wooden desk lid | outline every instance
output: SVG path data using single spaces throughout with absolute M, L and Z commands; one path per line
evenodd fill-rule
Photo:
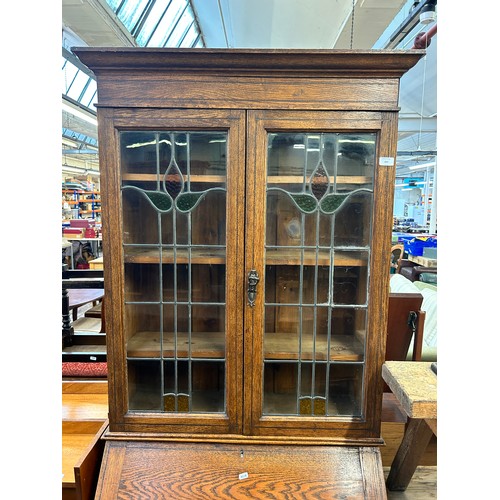
M 241 446 L 229 444 L 150 442 L 145 441 L 107 441 L 95 499 L 124 498 L 233 499 L 278 498 L 369 498 L 386 499 L 386 490 L 379 448 L 373 447 L 247 445 Z

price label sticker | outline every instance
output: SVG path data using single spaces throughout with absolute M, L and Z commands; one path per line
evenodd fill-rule
M 248 472 L 243 472 L 245 473 L 240 473 L 239 476 L 239 480 L 242 480 L 248 478 L 249 476 Z
M 394 157 L 380 157 L 379 160 L 379 165 L 382 166 L 394 166 L 395 162 L 395 161 Z

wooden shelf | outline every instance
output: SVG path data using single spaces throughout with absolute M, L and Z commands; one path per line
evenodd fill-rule
M 274 249 L 266 251 L 265 265 L 311 265 L 330 266 L 330 251 L 320 252 L 317 259 L 315 250 L 305 250 L 302 258 L 300 249 L 287 248 Z M 175 254 L 176 264 L 182 264 L 225 264 L 225 249 L 205 249 L 191 249 L 191 254 L 185 249 L 177 249 Z M 160 262 L 160 253 L 158 249 L 131 247 L 126 247 L 124 259 L 126 263 L 154 264 Z M 368 253 L 355 251 L 351 252 L 337 250 L 334 254 L 334 266 L 366 267 L 368 263 Z M 165 264 L 174 263 L 174 256 L 172 251 L 163 249 L 161 261 Z
M 224 359 L 225 355 L 225 340 L 223 332 L 201 332 L 191 333 L 191 351 L 189 354 L 188 333 L 180 331 L 177 335 L 177 357 L 186 358 L 190 355 L 191 358 L 201 358 Z M 158 358 L 160 355 L 160 342 L 161 336 L 159 332 L 143 331 L 145 332 L 139 332 L 129 339 L 127 343 L 127 354 L 129 358 L 139 357 L 144 358 Z M 174 357 L 175 351 L 175 340 L 173 334 L 164 334 L 163 339 L 163 357 Z
M 316 250 L 305 249 L 302 257 L 301 250 L 297 248 L 284 247 L 276 249 L 270 249 L 266 251 L 265 260 L 265 265 L 299 265 L 302 263 L 305 265 L 311 265 L 330 266 L 330 250 L 320 250 L 316 257 Z M 365 267 L 368 263 L 368 252 L 351 251 L 341 251 L 334 251 L 334 266 L 342 266 Z
M 163 175 L 143 173 L 124 173 L 122 176 L 122 181 L 156 182 L 159 180 L 163 181 Z M 301 175 L 289 175 L 285 176 L 267 176 L 267 184 L 291 184 L 302 185 L 304 181 L 304 177 Z M 226 176 L 222 175 L 190 175 L 189 179 L 191 183 L 216 183 L 218 184 L 226 182 Z M 338 176 L 336 182 L 343 184 L 357 184 L 364 185 L 373 183 L 373 178 L 366 176 Z M 188 178 L 185 174 L 183 178 L 186 183 Z M 309 182 L 308 178 L 305 183 Z
M 89 195 L 93 194 L 100 195 L 100 191 L 88 191 L 77 189 L 64 189 L 63 188 L 62 193 L 73 194 L 84 194 Z
M 280 333 L 266 333 L 264 341 L 264 356 L 266 360 L 299 360 L 299 337 L 298 333 L 278 332 Z M 363 361 L 364 346 L 357 337 L 350 335 L 335 335 L 331 338 L 330 345 L 330 361 L 336 360 L 349 361 Z M 326 335 L 316 335 L 316 345 L 314 346 L 312 336 L 304 336 L 303 334 L 300 359 L 309 361 L 314 359 L 321 361 L 327 361 L 327 340 Z
M 297 176 L 290 175 L 286 176 L 267 176 L 267 184 L 291 184 L 302 185 L 304 182 L 304 178 L 301 174 Z M 338 176 L 336 180 L 336 184 L 358 184 L 360 185 L 373 184 L 373 178 L 366 176 Z M 317 180 L 319 182 L 326 182 L 327 181 L 326 177 L 318 177 Z M 308 184 L 310 180 L 310 177 L 305 179 L 306 184 Z
M 131 181 L 152 182 L 163 181 L 164 177 L 164 174 L 156 175 L 158 174 L 138 173 L 122 173 L 122 181 Z M 189 181 L 192 183 L 216 183 L 218 184 L 226 182 L 226 176 L 222 175 L 198 175 L 194 174 L 189 176 Z M 187 183 L 188 177 L 184 175 L 183 178 Z M 178 178 L 175 176 L 175 180 Z
M 191 348 L 189 352 L 188 333 L 180 331 L 177 335 L 177 358 L 192 358 L 225 359 L 225 341 L 223 332 L 199 332 L 191 333 Z M 264 343 L 264 359 L 269 360 L 299 360 L 299 340 L 297 334 L 283 333 L 266 333 Z M 140 331 L 128 340 L 127 347 L 127 354 L 129 358 L 160 358 L 160 332 Z M 355 336 L 339 335 L 332 338 L 330 348 L 330 360 L 357 361 L 363 360 L 364 346 Z M 317 336 L 315 352 L 313 356 L 313 343 L 311 338 L 303 338 L 300 360 L 326 360 L 327 341 L 325 336 Z M 175 354 L 174 334 L 170 333 L 163 336 L 163 358 L 173 358 Z
M 191 256 L 186 249 L 177 249 L 175 253 L 175 259 L 177 264 L 186 264 L 190 262 L 193 264 L 225 264 L 225 249 L 209 249 L 191 249 Z M 160 263 L 160 254 L 159 249 L 139 248 L 126 247 L 124 259 L 126 263 L 139 263 L 143 264 L 156 263 Z M 169 249 L 164 249 L 162 253 L 162 262 L 166 264 L 173 263 L 174 259 L 173 251 Z

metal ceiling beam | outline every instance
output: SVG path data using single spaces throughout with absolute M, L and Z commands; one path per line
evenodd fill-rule
M 388 41 L 383 48 L 386 49 L 394 49 L 399 43 L 405 39 L 420 22 L 420 15 L 423 9 L 428 2 L 429 4 L 429 0 L 421 1 L 413 8 L 407 17 L 390 36 Z
M 135 40 L 129 32 L 107 4 L 106 0 L 62 0 L 62 16 L 63 26 L 68 28 L 84 41 L 88 46 L 137 46 Z
M 413 133 L 426 132 L 436 132 L 437 128 L 437 117 L 407 117 L 400 114 L 398 121 L 398 132 L 400 133 L 415 132 Z

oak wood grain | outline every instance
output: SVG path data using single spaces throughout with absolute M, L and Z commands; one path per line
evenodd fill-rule
M 108 441 L 98 486 L 96 498 L 142 498 L 146 497 L 200 499 L 217 498 L 221 499 L 270 498 L 320 498 L 385 499 L 386 493 L 379 449 L 367 447 L 304 447 L 244 445 L 246 446 L 177 443 L 119 442 Z

